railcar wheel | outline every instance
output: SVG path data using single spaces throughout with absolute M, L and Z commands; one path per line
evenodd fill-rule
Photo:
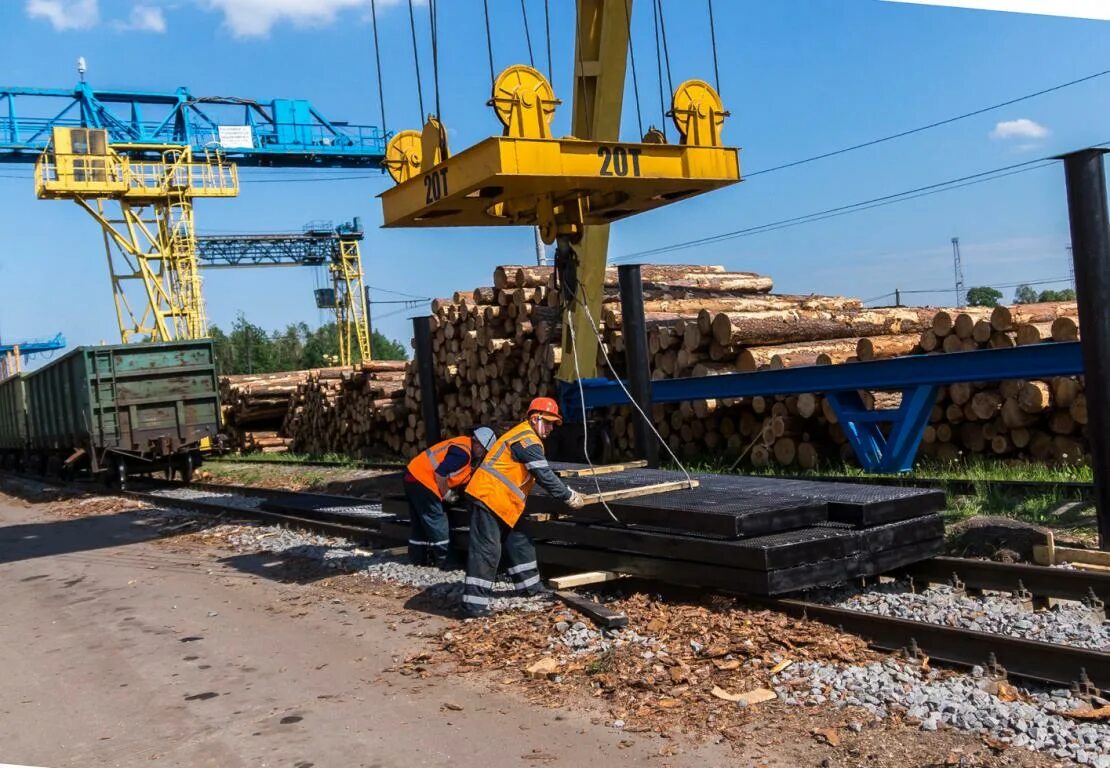
M 194 454 L 190 452 L 184 455 L 180 466 L 181 478 L 183 484 L 188 485 L 192 483 L 195 471 L 195 465 Z

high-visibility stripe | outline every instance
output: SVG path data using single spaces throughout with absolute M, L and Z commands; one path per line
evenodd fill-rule
M 526 462 L 525 467 L 529 469 L 542 468 L 546 468 L 550 466 L 548 461 L 544 459 Z
M 537 574 L 515 585 L 515 590 L 520 591 L 539 583 L 541 577 Z
M 440 546 L 449 544 L 451 540 L 431 541 L 419 541 L 410 539 L 407 544 L 419 546 Z
M 521 564 L 511 567 L 506 571 L 510 576 L 530 570 L 534 570 L 538 567 L 538 563 L 535 561 Z
M 489 606 L 491 598 L 487 596 L 469 595 L 465 593 L 462 597 L 462 602 L 472 604 Z
M 488 589 L 492 589 L 494 586 L 494 582 L 476 577 L 467 576 L 464 583 L 467 585 L 476 586 Z

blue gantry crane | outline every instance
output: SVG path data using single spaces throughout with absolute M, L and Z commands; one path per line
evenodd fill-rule
M 388 136 L 380 127 L 329 120 L 307 100 L 283 98 L 262 100 L 221 96 L 195 96 L 184 86 L 170 92 L 95 90 L 83 81 L 71 89 L 0 86 L 0 162 L 35 163 L 51 141 L 53 130 L 58 127 L 105 129 L 111 145 L 127 145 L 130 156 L 161 157 L 165 144 L 188 145 L 197 156 L 216 149 L 239 166 L 289 167 L 380 168 Z
M 18 342 L 0 342 L 0 380 L 22 370 L 22 361 L 36 354 L 43 354 L 58 351 L 65 348 L 67 342 L 63 334 L 58 332 L 53 338 Z
M 339 338 L 339 365 L 354 363 L 356 351 L 361 360 L 371 360 L 371 344 L 368 301 L 365 288 L 359 243 L 364 236 L 360 219 L 356 216 L 353 221 L 335 226 L 329 221 L 316 221 L 306 224 L 300 233 L 211 235 L 196 237 L 196 251 L 198 264 L 205 269 L 238 267 L 289 266 L 327 267 L 333 287 L 317 289 L 315 293 L 318 308 L 334 310 Z
M 95 90 L 84 81 L 84 59 L 77 61 L 81 81 L 72 89 L 0 86 L 0 163 L 35 163 L 36 194 L 42 199 L 73 199 L 94 218 L 103 230 L 122 341 L 206 337 L 207 323 L 199 273 L 193 211 L 194 197 L 235 197 L 239 190 L 237 167 L 310 168 L 381 168 L 388 137 L 382 128 L 328 119 L 307 100 L 283 98 L 261 100 L 224 96 L 195 96 L 184 86 L 171 93 L 122 90 Z M 360 257 L 350 252 L 351 238 L 340 238 L 340 246 L 349 256 L 328 262 L 343 267 L 346 283 L 357 282 L 362 296 Z M 369 337 L 352 329 L 354 343 L 369 353 Z M 350 315 L 365 329 L 364 300 Z

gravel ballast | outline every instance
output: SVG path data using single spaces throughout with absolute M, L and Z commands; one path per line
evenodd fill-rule
M 1033 612 L 1026 609 L 1018 601 L 1003 594 L 992 594 L 980 597 L 965 596 L 944 585 L 933 586 L 921 593 L 913 593 L 905 581 L 897 581 L 861 589 L 845 587 L 821 592 L 810 596 L 820 602 L 851 610 L 1016 637 L 1031 640 L 1105 651 L 1110 651 L 1110 623 L 1082 604 L 1068 601 L 1058 601 L 1051 610 Z
M 898 712 L 918 723 L 923 731 L 935 731 L 943 726 L 986 734 L 1012 745 L 1048 753 L 1052 756 L 1099 768 L 1110 768 L 1110 723 L 1078 720 L 1063 714 L 1089 705 L 1066 689 L 1017 689 L 1018 699 L 1008 702 L 996 694 L 997 682 L 985 676 L 978 667 L 969 676 L 924 669 L 893 659 L 878 663 L 840 668 L 812 662 L 796 663 L 775 678 L 775 691 L 787 705 L 810 705 L 859 706 L 882 718 Z

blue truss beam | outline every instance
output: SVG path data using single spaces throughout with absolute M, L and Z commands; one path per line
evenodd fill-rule
M 863 468 L 872 472 L 901 472 L 910 470 L 940 384 L 1076 375 L 1084 373 L 1079 342 L 1037 344 L 1009 349 L 985 350 L 937 355 L 914 356 L 830 366 L 808 366 L 784 369 L 654 381 L 650 384 L 653 403 L 672 403 L 692 400 L 814 393 L 823 393 L 828 398 Z M 582 396 L 577 383 L 562 384 L 563 412 L 573 416 L 581 413 L 583 398 L 587 409 L 627 404 L 630 400 L 616 381 L 598 378 L 581 380 Z M 898 409 L 865 410 L 858 390 L 901 391 L 903 401 Z
M 262 101 L 233 97 L 195 97 L 184 86 L 171 93 L 132 91 L 98 91 L 81 82 L 72 90 L 0 86 L 0 162 L 34 162 L 49 142 L 54 126 L 106 128 L 113 144 L 188 144 L 197 152 L 220 148 L 229 159 L 243 166 L 379 168 L 388 137 L 380 127 L 328 120 L 306 100 L 281 98 Z M 233 146 L 232 133 L 242 137 L 249 131 L 249 146 Z
M 357 217 L 354 222 L 335 227 L 329 222 L 316 222 L 306 225 L 302 233 L 223 235 L 201 236 L 196 237 L 198 260 L 201 266 L 207 269 L 255 266 L 320 266 L 339 260 L 341 240 L 362 240 L 364 235 Z
M 51 339 L 13 343 L 0 343 L 0 354 L 10 353 L 14 351 L 17 346 L 22 357 L 26 357 L 35 354 L 57 351 L 65 348 L 67 343 L 63 334 L 59 333 Z

